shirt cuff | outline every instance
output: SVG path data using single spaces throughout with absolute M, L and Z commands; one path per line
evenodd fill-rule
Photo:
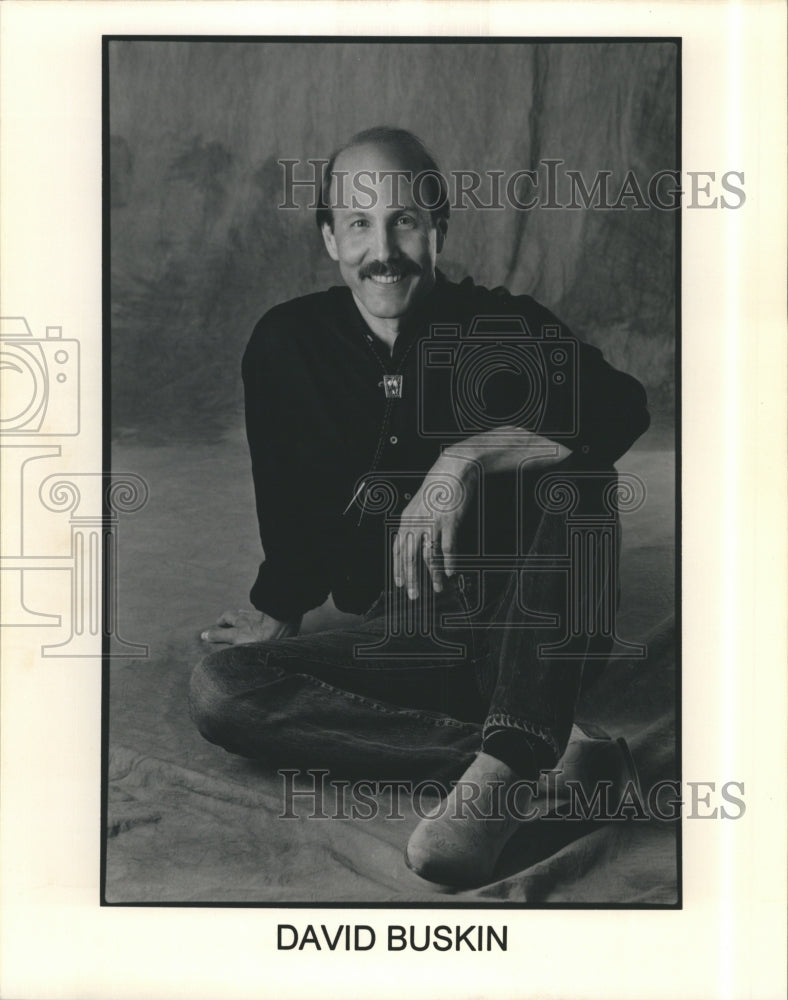
M 259 568 L 257 578 L 250 592 L 250 601 L 255 608 L 279 621 L 289 621 L 323 604 L 327 598 L 330 591 L 329 582 L 315 579 L 313 568 L 300 570 L 290 565 L 281 566 L 266 560 Z

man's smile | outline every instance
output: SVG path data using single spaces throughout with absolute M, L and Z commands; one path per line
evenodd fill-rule
M 394 274 L 392 275 L 369 275 L 370 280 L 377 284 L 388 285 L 396 284 L 402 281 L 406 275 L 402 274 Z
M 372 261 L 362 266 L 359 271 L 359 277 L 363 280 L 368 279 L 377 285 L 386 286 L 392 286 L 402 282 L 407 277 L 420 275 L 422 270 L 417 263 L 406 258 L 386 262 L 378 261 Z

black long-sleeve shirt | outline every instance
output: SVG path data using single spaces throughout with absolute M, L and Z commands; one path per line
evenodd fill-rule
M 644 389 L 634 378 L 611 367 L 596 348 L 576 340 L 555 316 L 531 298 L 476 286 L 469 278 L 457 285 L 438 274 L 435 286 L 409 317 L 390 353 L 366 325 L 347 287 L 337 287 L 275 306 L 256 325 L 243 359 L 247 434 L 251 456 L 260 534 L 265 556 L 250 595 L 253 606 L 283 621 L 322 604 L 330 592 L 339 609 L 360 612 L 370 605 L 385 584 L 385 518 L 402 510 L 446 445 L 497 426 L 517 425 L 563 444 L 596 467 L 610 467 L 649 426 Z M 401 374 L 401 397 L 386 396 L 383 379 Z

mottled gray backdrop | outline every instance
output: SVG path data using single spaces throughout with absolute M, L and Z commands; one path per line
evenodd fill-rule
M 591 180 L 597 170 L 612 170 L 615 191 L 631 168 L 644 186 L 656 171 L 675 168 L 677 47 L 670 43 L 478 43 L 188 42 L 114 41 L 110 43 L 110 74 L 113 432 L 145 441 L 214 440 L 241 421 L 240 357 L 256 319 L 274 303 L 340 282 L 308 211 L 281 212 L 284 173 L 277 160 L 325 157 L 353 132 L 380 122 L 412 129 L 429 144 L 444 169 L 501 170 L 508 174 L 553 157 Z M 658 423 L 670 424 L 674 394 L 676 213 L 629 208 L 625 211 L 456 211 L 439 265 L 452 279 L 471 274 L 478 282 L 530 293 L 554 310 L 580 336 L 601 346 L 610 360 L 645 382 Z

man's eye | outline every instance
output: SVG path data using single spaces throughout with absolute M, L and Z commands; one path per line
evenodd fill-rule
M 403 215 L 397 218 L 397 225 L 411 226 L 415 225 L 415 219 L 411 216 L 407 215 Z
M 363 219 L 356 219 L 350 223 L 350 228 L 362 228 L 367 226 L 367 221 Z

